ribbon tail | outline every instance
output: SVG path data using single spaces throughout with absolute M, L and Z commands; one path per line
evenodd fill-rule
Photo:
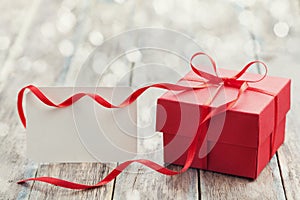
M 191 165 L 194 159 L 197 150 L 197 146 L 202 144 L 203 140 L 199 142 L 199 138 L 204 138 L 205 131 L 200 131 L 203 124 L 213 116 L 225 111 L 234 105 L 237 100 L 247 87 L 246 86 L 243 88 L 241 88 L 239 94 L 235 100 L 227 105 L 225 109 L 218 110 L 218 112 L 214 112 L 214 110 L 210 111 L 203 120 L 200 121 L 197 132 L 190 146 L 189 146 L 185 163 L 183 167 L 180 171 L 174 171 L 164 167 L 152 161 L 143 159 L 133 160 L 127 161 L 123 163 L 118 166 L 103 179 L 96 184 L 92 185 L 81 184 L 65 180 L 52 177 L 40 177 L 25 179 L 18 182 L 20 184 L 30 181 L 37 181 L 46 183 L 54 185 L 65 188 L 74 189 L 79 189 L 79 190 L 96 188 L 104 185 L 115 179 L 120 173 L 132 163 L 139 163 L 152 169 L 162 174 L 171 176 L 179 174 L 185 172 Z M 128 99 L 132 98 L 135 99 L 148 88 L 143 88 L 138 92 L 138 90 L 130 96 L 122 103 L 126 105 L 124 102 L 130 103 Z M 26 88 L 19 93 L 20 103 L 22 100 L 22 96 Z M 65 105 L 72 103 L 67 99 Z M 78 100 L 81 96 L 81 95 L 75 98 Z M 34 93 L 38 95 L 40 93 Z M 166 87 L 165 85 L 161 87 Z M 21 112 L 22 115 L 22 109 Z
M 152 169 L 162 174 L 171 176 L 179 174 L 185 172 L 191 165 L 194 159 L 197 150 L 197 146 L 198 140 L 201 135 L 206 133 L 204 133 L 199 131 L 198 130 L 196 136 L 193 140 L 188 150 L 188 152 L 185 164 L 181 170 L 179 171 L 175 171 L 171 170 L 152 161 L 143 159 L 133 160 L 127 161 L 123 163 L 118 166 L 103 179 L 99 182 L 97 184 L 91 185 L 81 184 L 61 179 L 50 177 L 42 177 L 30 178 L 18 181 L 17 184 L 22 184 L 29 181 L 37 181 L 46 183 L 54 185 L 65 188 L 74 189 L 84 190 L 85 189 L 90 189 L 100 187 L 108 183 L 113 180 L 124 170 L 131 164 L 134 163 L 139 163 Z
M 192 87 L 173 84 L 167 83 L 159 83 L 140 88 L 129 95 L 127 99 L 125 99 L 122 103 L 118 105 L 114 105 L 109 102 L 99 95 L 98 94 L 84 93 L 77 93 L 62 102 L 58 104 L 56 104 L 53 102 L 46 96 L 36 87 L 32 85 L 29 85 L 21 89 L 18 94 L 17 107 L 19 116 L 22 123 L 25 128 L 26 128 L 27 122 L 23 106 L 24 96 L 25 90 L 29 89 L 38 99 L 46 105 L 53 107 L 60 108 L 67 107 L 73 104 L 83 97 L 88 96 L 104 107 L 109 108 L 120 108 L 125 107 L 129 105 L 134 102 L 137 98 L 150 88 L 157 88 L 169 90 L 178 91 L 197 89 L 202 89 L 209 86 L 207 84 L 203 84 L 198 86 Z

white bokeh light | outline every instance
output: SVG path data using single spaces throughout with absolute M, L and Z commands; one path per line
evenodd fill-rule
M 76 23 L 76 17 L 69 9 L 62 7 L 58 12 L 58 19 L 56 25 L 58 31 L 62 33 L 66 33 L 70 32 Z
M 126 53 L 126 58 L 131 62 L 139 62 L 142 58 L 142 53 L 138 50 L 137 50 L 130 52 Z
M 120 60 L 116 60 L 116 61 L 112 63 L 110 68 L 113 74 L 115 74 L 118 79 L 123 77 L 128 71 L 129 69 L 129 65 L 126 65 L 124 62 Z
M 289 25 L 285 22 L 279 22 L 275 24 L 273 30 L 276 36 L 282 38 L 287 36 L 289 32 Z
M 59 43 L 59 47 L 58 47 L 61 54 L 66 57 L 71 56 L 74 52 L 74 46 L 72 42 L 68 40 L 64 40 Z
M 98 46 L 102 44 L 104 39 L 104 38 L 101 32 L 99 31 L 93 31 L 89 33 L 89 39 L 90 43 L 94 45 L 94 46 Z

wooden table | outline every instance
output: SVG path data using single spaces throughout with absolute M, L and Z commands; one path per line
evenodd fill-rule
M 0 199 L 291 199 L 300 199 L 300 139 L 298 128 L 300 128 L 300 99 L 299 92 L 300 86 L 299 71 L 300 55 L 300 5 L 299 1 L 293 0 L 279 4 L 263 1 L 245 5 L 215 1 L 209 3 L 205 1 L 196 2 L 197 6 L 187 3 L 182 7 L 179 3 L 167 5 L 160 5 L 160 1 L 116 1 L 120 3 L 108 1 L 66 1 L 35 0 L 31 2 L 24 0 L 7 0 L 0 5 L 0 122 Z M 116 164 L 83 163 L 75 164 L 39 164 L 29 161 L 26 157 L 26 135 L 16 113 L 16 96 L 19 88 L 32 83 L 42 86 L 73 86 L 77 73 L 89 54 L 101 43 L 100 31 L 106 39 L 125 30 L 146 26 L 162 26 L 183 32 L 194 38 L 204 50 L 216 58 L 219 64 L 228 68 L 238 69 L 250 60 L 258 58 L 265 61 L 269 67 L 269 74 L 292 78 L 292 107 L 288 115 L 285 142 L 255 182 L 236 177 L 194 169 L 189 169 L 186 173 L 171 177 L 158 174 L 138 165 L 133 165 L 129 169 L 140 173 L 122 173 L 117 179 L 103 187 L 86 191 L 73 191 L 41 183 L 30 183 L 24 186 L 15 183 L 24 177 L 47 176 L 58 177 L 81 183 L 93 184 L 105 176 Z M 139 123 L 147 124 L 153 115 L 153 103 L 159 94 L 153 90 L 140 100 Z M 148 82 L 164 80 L 165 75 L 157 76 L 157 72 L 151 70 L 146 73 L 132 74 L 127 85 L 139 86 Z M 161 134 L 154 134 L 152 140 L 139 142 L 139 151 L 148 151 L 162 148 Z M 279 21 L 287 21 L 290 25 L 288 36 L 281 38 L 274 35 L 273 25 Z M 115 71 L 108 71 L 100 81 L 100 85 L 115 85 L 118 80 Z M 124 61 L 123 65 L 129 69 L 142 63 Z M 162 155 L 155 155 L 154 160 L 162 163 Z M 93 81 L 97 76 L 96 69 L 89 76 Z M 178 64 L 184 71 L 188 70 L 188 65 Z M 175 82 L 177 77 L 166 78 L 166 80 Z M 145 52 L 144 57 L 151 56 L 151 52 Z M 180 170 L 179 166 L 170 166 L 170 168 Z M 206 19 L 215 19 L 207 24 Z M 279 7 L 283 14 L 276 12 Z

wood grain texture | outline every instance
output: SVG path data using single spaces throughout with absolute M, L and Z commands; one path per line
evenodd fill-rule
M 255 181 L 250 181 L 246 179 L 222 174 L 218 174 L 213 172 L 208 172 L 200 170 L 201 196 L 204 199 L 213 199 L 217 198 L 224 199 L 238 199 L 242 198 L 249 199 L 255 199 L 259 198 L 266 199 L 285 199 L 283 187 L 281 181 L 279 165 L 277 161 L 277 157 L 275 154 L 270 162 Z M 268 192 L 264 192 L 267 190 Z
M 277 161 L 275 156 L 268 165 L 262 172 L 258 178 L 254 181 L 242 178 L 210 172 L 200 171 L 201 197 L 201 199 L 285 199 L 283 188 L 281 183 L 281 179 Z
M 1 4 L 4 16 L 0 18 L 2 25 L 6 27 L 4 30 L 10 33 L 9 37 L 11 42 L 10 47 L 6 52 L 5 60 L 1 60 L 1 65 L 0 69 L 1 77 L 0 98 L 1 104 L 5 109 L 0 109 L 0 116 L 1 120 L 0 125 L 0 164 L 0 183 L 1 187 L 0 192 L 0 198 L 5 199 L 28 198 L 29 190 L 28 188 L 20 188 L 15 181 L 23 177 L 24 171 L 27 176 L 34 176 L 36 168 L 35 165 L 27 161 L 25 154 L 25 136 L 16 116 L 15 110 L 16 100 L 16 92 L 27 80 L 26 76 L 20 76 L 15 79 L 14 74 L 7 74 L 3 77 L 3 73 L 6 63 L 11 63 L 13 59 L 10 55 L 17 55 L 13 53 L 16 49 L 15 47 L 19 45 L 27 29 L 28 31 L 28 26 L 31 22 L 32 18 L 26 18 L 23 16 L 33 16 L 35 11 L 36 3 L 35 1 L 32 5 L 28 5 L 27 2 L 17 1 L 18 2 L 13 2 Z M 20 75 L 26 75 L 23 73 L 16 72 Z M 12 17 L 16 20 L 11 20 L 10 17 Z
M 291 95 L 292 93 L 291 105 L 291 109 L 287 115 L 287 119 L 285 141 L 284 143 L 277 152 L 278 160 L 280 167 L 283 184 L 285 192 L 287 199 L 300 199 L 300 179 L 299 181 L 300 173 L 300 157 L 299 153 L 300 151 L 299 140 L 300 142 L 299 131 L 300 121 L 298 116 L 300 111 L 300 107 L 299 94 L 298 92 L 300 88 L 299 73 L 300 75 L 299 64 L 300 59 L 298 55 L 300 51 L 288 53 L 287 55 L 283 49 L 276 52 L 267 55 L 261 54 L 262 59 L 266 59 L 270 68 L 269 74 L 276 76 L 291 78 L 292 82 Z M 283 48 L 288 48 L 288 46 L 284 46 Z
M 75 182 L 79 182 L 85 184 L 95 184 L 106 176 L 117 165 L 113 164 L 88 163 L 67 163 L 63 164 L 48 164 L 42 165 L 38 168 L 38 172 L 35 176 L 44 176 L 59 177 L 63 179 Z M 78 190 L 71 190 L 57 187 L 42 183 L 35 182 L 30 193 L 30 199 L 112 199 L 112 189 L 114 185 L 114 180 L 108 184 L 100 188 L 89 190 L 82 191 Z
M 291 88 L 291 108 L 287 116 L 285 140 L 284 144 L 279 149 L 277 153 L 278 161 L 280 168 L 281 176 L 286 198 L 290 200 L 293 199 L 300 199 L 300 153 L 300 147 L 299 143 L 300 139 L 299 133 L 300 121 L 299 119 L 300 105 L 299 97 L 300 83 L 299 79 L 300 71 L 299 65 L 300 61 L 299 55 L 300 51 L 299 46 L 300 41 L 299 38 L 300 31 L 299 26 L 291 26 L 288 33 L 287 37 L 279 38 L 272 32 L 266 32 L 269 34 L 256 34 L 265 42 L 259 43 L 261 51 L 258 53 L 258 57 L 266 62 L 269 67 L 269 75 L 275 76 L 286 77 L 292 79 Z M 290 6 L 288 8 L 289 13 L 295 19 L 299 19 L 300 15 L 300 1 L 289 1 Z
M 157 3 L 150 1 L 125 1 L 122 5 L 111 1 L 82 1 L 75 3 L 64 1 L 36 0 L 31 4 L 22 0 L 1 2 L 0 34 L 9 38 L 9 46 L 0 52 L 0 141 L 0 199 L 290 199 L 300 199 L 300 167 L 299 122 L 300 103 L 298 92 L 300 88 L 299 73 L 299 46 L 299 27 L 291 27 L 288 38 L 277 38 L 273 32 L 273 24 L 278 21 L 264 10 L 263 2 L 256 2 L 255 6 L 256 12 L 265 12 L 269 21 L 264 21 L 265 26 L 259 30 L 240 25 L 238 17 L 243 8 L 234 10 L 234 3 L 222 3 L 223 12 L 232 13 L 230 17 L 218 18 L 214 12 L 215 6 L 211 6 L 211 12 L 207 14 L 209 18 L 217 17 L 222 25 L 218 26 L 205 24 L 194 10 L 193 4 L 186 4 L 183 9 L 172 9 L 172 14 L 156 12 Z M 190 69 L 186 62 L 166 53 L 148 50 L 143 51 L 141 59 L 133 62 L 125 55 L 106 69 L 100 59 L 103 54 L 96 54 L 92 58 L 87 57 L 101 44 L 91 40 L 91 32 L 100 32 L 105 39 L 128 29 L 144 26 L 167 27 L 191 35 L 202 48 L 216 59 L 218 66 L 238 70 L 250 60 L 258 58 L 264 60 L 269 66 L 269 75 L 292 77 L 292 108 L 288 115 L 285 142 L 258 178 L 254 181 L 227 175 L 193 169 L 189 169 L 186 173 L 172 177 L 161 175 L 137 164 L 132 165 L 114 181 L 101 188 L 85 191 L 74 191 L 40 183 L 29 183 L 24 186 L 17 185 L 16 181 L 26 177 L 43 176 L 53 176 L 81 183 L 92 184 L 101 180 L 116 164 L 85 163 L 75 164 L 43 164 L 39 166 L 26 159 L 25 134 L 16 114 L 16 94 L 21 87 L 31 83 L 43 86 L 55 85 L 82 86 L 126 86 L 131 85 L 136 88 L 152 82 L 175 82 Z M 163 150 L 161 134 L 154 132 L 155 112 L 154 100 L 164 92 L 152 89 L 139 99 L 138 123 L 140 140 L 138 145 L 139 153 L 138 158 L 148 158 L 163 164 L 162 150 Z M 300 12 L 299 1 L 289 0 L 291 17 L 298 20 Z M 124 43 L 100 52 L 106 54 L 108 61 L 113 53 L 125 49 Z M 61 14 L 67 14 L 68 21 L 60 21 Z M 197 19 L 196 25 L 191 23 L 190 16 Z M 150 65 L 150 61 L 156 61 L 163 65 Z M 180 171 L 180 166 L 168 166 L 172 169 Z M 172 66 L 167 69 L 160 66 Z M 170 8 L 177 7 L 170 4 Z M 103 71 L 105 76 L 100 77 Z M 199 1 L 199 6 L 204 5 Z M 179 0 L 176 4 L 182 4 Z M 86 63 L 87 58 L 91 61 Z
M 174 176 L 168 176 L 160 174 L 141 165 L 136 164 L 131 166 L 122 174 L 116 179 L 114 194 L 113 198 L 116 199 L 198 199 L 199 195 L 198 181 L 199 182 L 198 170 L 194 169 L 190 169 L 186 172 L 182 174 Z M 185 73 L 189 68 L 186 61 L 178 59 L 178 57 L 167 52 L 163 52 L 158 50 L 143 50 L 142 53 L 143 56 L 142 61 L 135 63 L 135 68 L 132 69 L 132 85 L 138 87 L 156 82 L 175 82 L 180 78 L 180 74 Z M 148 159 L 154 161 L 163 165 L 163 154 L 162 133 L 155 132 L 156 100 L 166 91 L 155 89 L 151 89 L 138 98 L 138 133 L 139 137 L 138 146 L 138 153 L 137 158 Z M 178 171 L 183 167 L 180 166 L 169 166 L 169 168 Z M 158 61 L 159 65 L 153 64 L 154 61 Z
M 196 169 L 190 169 L 186 172 L 182 174 L 178 175 L 172 177 L 159 174 L 155 172 L 147 170 L 145 172 L 145 168 L 135 165 L 134 170 L 132 169 L 128 172 L 124 173 L 117 178 L 116 183 L 114 195 L 114 199 L 198 199 L 199 194 L 198 191 L 198 178 Z M 170 166 L 169 169 L 178 171 L 183 167 L 177 166 Z

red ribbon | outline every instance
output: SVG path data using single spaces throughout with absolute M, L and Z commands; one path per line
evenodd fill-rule
M 200 77 L 197 81 L 201 84 L 192 87 L 175 84 L 165 83 L 159 83 L 139 88 L 126 98 L 123 102 L 118 105 L 114 105 L 107 101 L 102 97 L 96 94 L 88 93 L 79 93 L 75 94 L 59 104 L 54 103 L 48 98 L 36 87 L 32 85 L 27 86 L 21 89 L 18 95 L 18 100 L 17 104 L 19 116 L 24 127 L 26 127 L 26 119 L 23 107 L 23 100 L 24 92 L 28 89 L 40 100 L 45 104 L 49 106 L 59 108 L 68 107 L 83 97 L 88 96 L 94 100 L 99 104 L 107 108 L 121 108 L 129 105 L 135 101 L 145 91 L 150 88 L 157 88 L 175 91 L 183 91 L 201 89 L 206 88 L 212 85 L 218 85 L 223 83 L 227 86 L 238 88 L 239 90 L 237 97 L 233 100 L 221 106 L 206 112 L 206 113 L 199 123 L 198 130 L 188 149 L 187 156 L 184 166 L 180 171 L 173 171 L 150 160 L 140 159 L 127 161 L 119 165 L 102 180 L 94 185 L 89 185 L 76 183 L 52 177 L 42 177 L 30 178 L 19 181 L 18 183 L 23 183 L 29 181 L 37 181 L 44 182 L 65 188 L 76 189 L 89 189 L 99 187 L 105 185 L 115 178 L 126 168 L 132 163 L 140 163 L 162 174 L 173 176 L 185 172 L 191 165 L 196 153 L 198 146 L 202 144 L 201 138 L 204 138 L 205 131 L 200 131 L 208 120 L 212 117 L 228 110 L 234 106 L 244 91 L 248 89 L 273 96 L 273 94 L 263 90 L 249 87 L 248 83 L 253 82 L 258 82 L 265 78 L 267 71 L 266 65 L 260 61 L 253 61 L 248 64 L 238 73 L 232 77 L 222 77 L 218 76 L 217 71 L 216 64 L 212 58 L 203 52 L 195 53 L 191 58 L 190 63 L 192 70 Z M 258 80 L 241 80 L 240 77 L 245 73 L 247 69 L 255 63 L 259 63 L 263 65 L 265 69 L 265 74 Z M 200 55 L 204 55 L 208 57 L 212 65 L 215 75 L 202 71 L 195 67 L 192 62 L 195 57 Z M 206 81 L 202 80 L 203 77 Z

